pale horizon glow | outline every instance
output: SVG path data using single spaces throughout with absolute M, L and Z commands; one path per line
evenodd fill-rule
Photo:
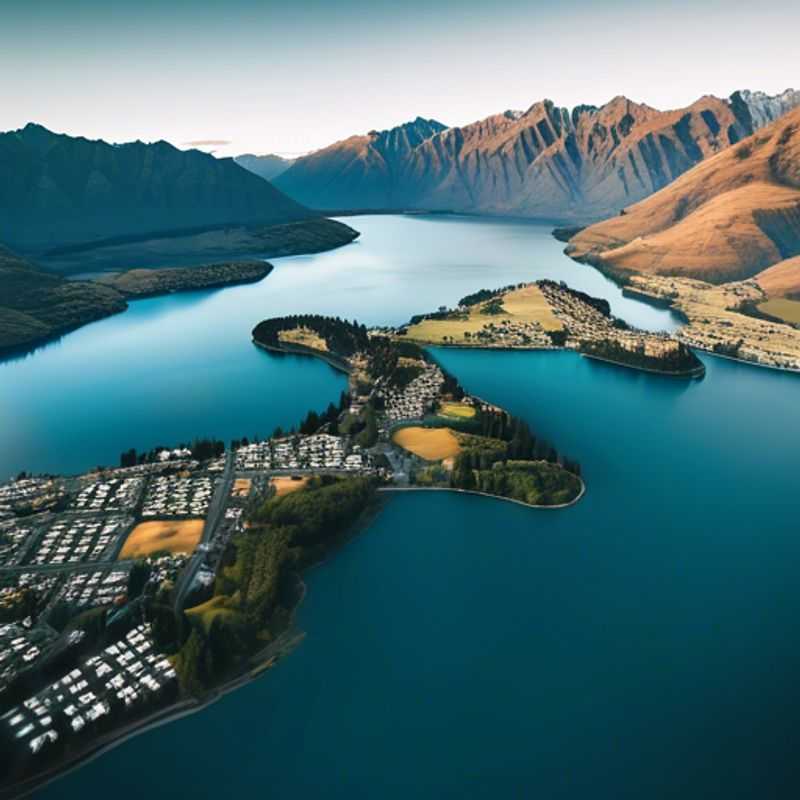
M 784 0 L 758 6 L 739 0 L 709 0 L 705 3 L 565 0 L 558 4 L 510 0 L 498 6 L 472 0 L 436 3 L 345 0 L 333 5 L 322 0 L 301 0 L 294 4 L 231 0 L 225 6 L 207 1 L 162 3 L 146 0 L 137 3 L 91 0 L 5 0 L 0 65 L 6 78 L 0 86 L 0 130 L 13 130 L 33 121 L 60 132 L 113 142 L 166 140 L 180 147 L 198 147 L 221 156 L 245 153 L 299 155 L 347 137 L 397 125 L 422 115 L 449 125 L 463 125 L 507 109 L 524 110 L 545 97 L 568 109 L 580 104 L 601 105 L 619 94 L 661 109 L 685 106 L 707 93 L 727 98 L 736 89 L 762 90 L 772 95 L 800 84 L 794 41 L 800 25 L 800 5 Z

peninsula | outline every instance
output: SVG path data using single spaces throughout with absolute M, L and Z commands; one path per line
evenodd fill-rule
M 97 279 L 98 283 L 112 288 L 128 298 L 140 298 L 184 291 L 216 288 L 259 281 L 271 273 L 273 266 L 268 261 L 234 261 L 195 267 L 148 269 L 135 269 L 116 274 L 110 273 Z
M 397 340 L 444 346 L 493 349 L 572 349 L 589 357 L 626 367 L 678 377 L 692 378 L 704 375 L 704 366 L 687 345 L 672 335 L 636 330 L 612 315 L 607 302 L 548 279 L 490 290 L 485 289 L 462 298 L 455 309 L 441 308 L 436 312 L 414 316 L 408 324 L 392 331 Z
M 273 352 L 301 353 L 335 363 L 349 374 L 349 390 L 323 411 L 310 411 L 290 432 L 277 429 L 267 440 L 201 441 L 120 454 L 120 465 L 75 476 L 20 477 L 0 487 L 0 745 L 8 756 L 0 766 L 1 798 L 20 797 L 136 732 L 198 709 L 264 672 L 291 649 L 299 635 L 292 628 L 293 612 L 303 595 L 302 572 L 346 540 L 360 520 L 378 508 L 379 493 L 394 490 L 448 490 L 487 495 L 537 508 L 561 508 L 577 502 L 585 491 L 579 467 L 509 412 L 469 394 L 419 346 L 343 320 L 313 315 L 299 315 L 262 321 L 253 331 L 254 343 Z M 143 292 L 153 283 L 136 276 L 129 285 Z

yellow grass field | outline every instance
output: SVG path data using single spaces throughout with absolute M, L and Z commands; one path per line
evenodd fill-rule
M 306 476 L 296 480 L 289 476 L 285 477 L 273 477 L 271 483 L 275 488 L 278 497 L 300 490 L 308 484 L 310 478 Z
M 497 324 L 502 321 L 525 323 L 538 322 L 545 331 L 561 330 L 563 325 L 554 314 L 538 286 L 531 284 L 522 288 L 509 291 L 502 296 L 504 313 L 489 315 L 480 313 L 485 304 L 484 302 L 470 308 L 468 318 L 448 320 L 424 320 L 409 327 L 405 338 L 420 342 L 441 343 L 447 339 L 459 342 L 464 342 L 464 333 L 468 332 L 473 335 L 482 330 L 490 323 Z
M 324 352 L 328 350 L 326 341 L 315 332 L 307 328 L 298 328 L 280 331 L 278 335 L 279 340 L 288 344 L 300 345 Z
M 426 460 L 435 461 L 452 457 L 460 453 L 460 443 L 450 428 L 426 428 L 415 426 L 399 429 L 391 436 L 395 443 L 406 450 Z
M 758 305 L 759 310 L 771 316 L 776 317 L 792 324 L 796 324 L 800 323 L 800 301 L 792 300 L 784 298 L 773 298 L 764 303 Z
M 252 480 L 245 478 L 236 478 L 231 493 L 232 496 L 237 497 L 247 497 L 250 491 Z
M 534 283 L 522 288 L 513 290 L 505 295 L 503 299 L 503 305 L 511 319 L 523 322 L 538 322 L 547 331 L 561 330 L 563 326 L 559 319 L 555 316 L 542 292 Z
M 469 404 L 453 402 L 445 402 L 440 405 L 439 413 L 443 416 L 461 419 L 468 419 L 473 418 L 476 414 L 475 408 Z
M 177 521 L 171 520 L 149 521 L 138 524 L 128 536 L 119 555 L 119 559 L 141 558 L 158 551 L 168 551 L 172 553 L 192 553 L 196 547 L 202 535 L 204 523 L 203 518 Z
M 210 629 L 215 618 L 219 616 L 230 616 L 237 613 L 235 610 L 223 607 L 228 598 L 218 595 L 201 604 L 185 610 L 190 620 L 200 622 L 207 633 Z

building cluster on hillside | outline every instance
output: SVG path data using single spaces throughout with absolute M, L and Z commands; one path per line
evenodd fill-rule
M 304 436 L 298 435 L 248 444 L 239 448 L 236 453 L 236 469 L 242 471 L 271 471 L 334 470 L 361 471 L 370 467 L 369 456 L 357 445 L 351 445 L 348 438 L 322 433 Z
M 474 333 L 465 332 L 465 344 L 478 344 L 482 346 L 503 348 L 510 347 L 551 349 L 554 345 L 552 340 L 539 322 L 503 319 L 496 322 L 491 321 L 481 330 Z
M 151 568 L 151 572 L 148 581 L 155 585 L 159 585 L 165 581 L 169 581 L 174 583 L 177 579 L 178 575 L 185 565 L 189 557 L 188 555 L 181 553 L 167 554 L 148 558 L 147 561 Z
M 35 755 L 62 737 L 70 737 L 81 732 L 96 729 L 98 721 L 112 714 L 116 717 L 134 712 L 176 680 L 176 674 L 168 658 L 156 649 L 151 639 L 149 625 L 143 624 L 133 629 L 123 638 L 106 648 L 99 654 L 88 658 L 61 678 L 6 712 L 0 719 L 6 737 Z
M 117 477 L 146 476 L 151 474 L 164 472 L 166 470 L 173 472 L 191 472 L 195 470 L 199 467 L 199 462 L 189 457 L 184 458 L 173 459 L 166 461 L 151 461 L 126 467 L 122 467 L 106 470 L 103 474 L 107 477 Z
M 101 606 L 109 605 L 126 596 L 130 566 L 125 566 L 102 569 L 91 572 L 78 572 L 73 574 L 68 578 L 60 596 L 58 600 L 67 604 L 73 609 L 82 611 Z
M 441 370 L 437 365 L 426 362 L 421 373 L 411 381 L 402 389 L 387 387 L 379 387 L 376 391 L 376 395 L 384 399 L 384 413 L 389 424 L 399 421 L 421 419 L 429 411 L 440 394 L 444 381 L 444 376 Z
M 140 477 L 110 477 L 94 480 L 83 488 L 76 497 L 71 506 L 74 510 L 98 512 L 103 511 L 120 511 L 133 509 L 139 500 L 144 483 L 144 479 Z
M 225 465 L 226 457 L 224 454 L 218 458 L 212 460 L 207 464 L 205 468 L 207 472 L 212 473 L 220 473 L 224 471 Z
M 59 573 L 29 572 L 15 572 L 2 577 L 3 584 L 0 588 L 0 607 L 5 613 L 6 618 L 12 618 L 11 614 L 12 610 L 19 610 L 15 618 L 21 620 L 22 625 L 29 627 L 33 624 L 31 615 L 36 615 L 47 607 L 55 597 L 63 577 Z
M 724 327 L 724 321 L 717 320 L 709 324 L 698 324 L 694 321 L 689 325 L 682 328 L 678 333 L 678 337 L 686 346 L 730 356 L 759 365 L 795 371 L 800 371 L 800 352 L 791 352 L 769 341 L 770 336 L 769 323 L 764 323 L 765 334 L 752 333 L 758 320 L 748 320 L 745 326 L 733 330 Z
M 188 448 L 177 448 L 173 449 L 163 449 L 157 453 L 157 460 L 161 462 L 165 462 L 173 460 L 187 459 L 191 458 L 192 454 L 191 450 Z
M 640 294 L 672 305 L 686 317 L 688 322 L 678 330 L 677 337 L 687 346 L 728 356 L 769 367 L 800 371 L 800 336 L 796 328 L 778 321 L 757 316 L 758 309 L 767 298 L 764 291 L 754 279 L 715 285 L 692 279 L 650 275 L 637 275 L 632 278 L 633 289 Z
M 24 556 L 27 547 L 31 542 L 31 538 L 35 528 L 30 524 L 13 520 L 0 523 L 0 566 L 12 566 L 19 563 Z
M 184 477 L 176 475 L 160 475 L 152 479 L 146 494 L 142 510 L 142 518 L 177 517 L 201 517 L 206 515 L 213 494 L 214 486 L 213 478 L 207 477 Z
M 13 518 L 19 508 L 25 508 L 28 513 L 32 513 L 52 507 L 63 495 L 63 488 L 60 482 L 50 478 L 20 478 L 0 485 L 0 521 Z
M 41 657 L 56 637 L 54 632 L 46 628 L 39 628 L 29 629 L 15 623 L 0 625 L 0 696 L 20 670 L 30 666 Z
M 17 480 L 11 480 L 4 484 L 0 485 L 0 508 L 25 500 L 31 501 L 40 494 L 43 485 L 51 482 L 45 479 L 31 478 L 22 478 Z
M 24 563 L 32 565 L 54 565 L 102 560 L 110 554 L 119 537 L 130 527 L 131 518 L 119 515 L 109 515 L 93 517 L 81 517 L 70 514 L 57 515 L 44 530 L 35 546 L 25 555 Z
M 638 352 L 657 358 L 662 358 L 676 353 L 680 346 L 678 340 L 667 333 L 647 332 L 632 328 L 620 327 L 614 324 L 614 319 L 605 315 L 573 293 L 557 285 L 547 282 L 539 285 L 555 316 L 564 324 L 568 334 L 565 346 L 580 350 L 582 343 L 612 341 L 630 352 Z

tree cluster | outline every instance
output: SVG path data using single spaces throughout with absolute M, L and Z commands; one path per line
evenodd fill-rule
M 312 480 L 303 490 L 267 500 L 251 519 L 251 527 L 235 539 L 225 557 L 225 565 L 218 575 L 213 596 L 202 613 L 192 614 L 190 629 L 174 659 L 183 692 L 199 697 L 221 681 L 285 628 L 296 600 L 294 576 L 297 571 L 318 560 L 355 521 L 368 505 L 376 486 L 372 478 L 338 478 L 322 476 Z M 181 637 L 173 628 L 182 624 L 165 616 L 158 624 L 166 637 Z
M 305 328 L 314 332 L 324 339 L 330 352 L 343 357 L 349 357 L 360 351 L 369 350 L 370 342 L 365 325 L 359 325 L 356 321 L 350 322 L 339 317 L 306 314 L 274 318 L 262 321 L 254 329 L 252 334 L 255 341 L 265 345 L 276 346 L 280 344 L 279 334 L 283 331 Z
M 645 352 L 644 343 L 634 351 L 624 347 L 613 338 L 600 341 L 585 341 L 580 345 L 583 353 L 627 365 L 655 371 L 676 372 L 689 372 L 703 366 L 692 350 L 679 341 L 676 347 L 667 351 L 661 356 L 650 355 Z

